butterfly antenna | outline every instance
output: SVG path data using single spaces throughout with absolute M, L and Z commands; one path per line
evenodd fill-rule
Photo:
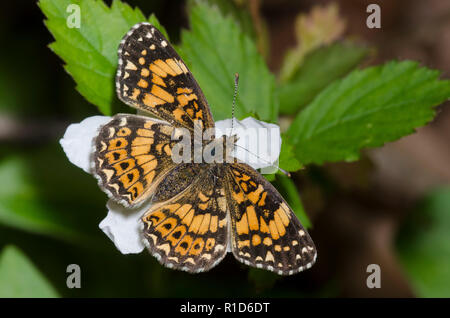
M 232 122 L 230 136 L 232 136 L 232 134 L 234 126 L 234 122 L 235 118 L 234 115 L 236 100 L 238 91 L 239 75 L 238 73 L 235 73 L 235 85 L 233 98 L 232 109 Z
M 241 146 L 237 144 L 234 145 L 245 150 L 252 155 L 263 161 L 268 164 L 272 166 L 277 168 L 278 169 L 284 174 L 289 177 L 291 177 L 291 174 L 287 171 L 281 168 L 277 165 L 275 165 L 272 163 L 264 159 L 253 153 L 244 147 Z
M 239 75 L 238 73 L 235 73 L 235 86 L 233 98 L 232 111 L 232 121 L 230 137 L 232 134 L 234 126 L 234 118 L 235 120 L 234 114 L 237 96 L 238 91 Z M 252 155 L 265 162 L 268 164 L 273 166 L 280 170 L 282 173 L 289 177 L 291 176 L 290 173 L 281 168 L 277 165 L 274 165 L 268 161 L 251 152 L 247 149 L 239 145 L 235 144 L 235 146 L 239 147 L 245 150 Z

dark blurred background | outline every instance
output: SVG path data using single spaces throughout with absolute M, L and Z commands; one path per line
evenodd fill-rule
M 63 68 L 63 62 L 46 46 L 54 40 L 43 23 L 44 16 L 34 1 L 11 1 L 0 4 L 0 33 L 3 43 L 0 58 L 0 250 L 7 246 L 15 246 L 59 295 L 71 297 L 198 296 L 375 297 L 449 297 L 450 291 L 450 110 L 446 104 L 440 106 L 434 121 L 414 134 L 380 148 L 365 151 L 358 162 L 328 164 L 322 167 L 310 166 L 293 176 L 307 212 L 313 224 L 310 234 L 315 240 L 319 254 L 318 262 L 312 269 L 292 277 L 279 277 L 274 274 L 249 268 L 239 263 L 230 255 L 209 273 L 194 275 L 162 268 L 153 257 L 144 253 L 137 255 L 122 255 L 98 228 L 98 223 L 106 216 L 105 195 L 97 188 L 96 180 L 68 162 L 58 143 L 68 125 L 98 113 L 97 108 L 86 102 L 75 89 L 75 83 Z M 414 59 L 428 67 L 441 70 L 443 78 L 450 76 L 450 2 L 438 0 L 413 0 L 377 1 L 346 0 L 338 2 L 340 15 L 347 23 L 345 36 L 365 43 L 375 50 L 365 66 L 396 59 Z M 260 22 L 268 31 L 267 61 L 272 71 L 278 73 L 286 50 L 295 46 L 294 23 L 297 15 L 329 1 L 248 0 L 249 5 L 256 28 Z M 147 15 L 154 12 L 175 43 L 179 39 L 180 27 L 188 28 L 184 1 L 128 1 L 131 6 L 137 6 Z M 366 6 L 371 3 L 380 3 L 382 10 L 382 29 L 366 28 Z M 80 265 L 82 272 L 82 289 L 66 288 L 66 266 L 73 263 Z M 379 264 L 381 269 L 381 288 L 369 289 L 366 284 L 368 264 Z M 0 278 L 0 291 L 4 297 L 12 287 Z M 0 258 L 0 277 L 6 261 Z

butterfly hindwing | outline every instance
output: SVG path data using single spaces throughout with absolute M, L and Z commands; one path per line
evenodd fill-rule
M 149 23 L 141 23 L 134 26 L 123 39 L 119 47 L 119 65 L 116 78 L 116 86 L 118 97 L 127 104 L 134 107 L 151 113 L 167 121 L 177 127 L 182 127 L 193 129 L 195 121 L 200 121 L 204 129 L 214 127 L 214 122 L 208 105 L 202 92 L 194 78 L 182 60 L 161 32 Z
M 95 141 L 95 150 L 93 158 L 95 164 L 94 172 L 98 179 L 101 187 L 112 199 L 126 206 L 134 206 L 148 198 L 153 192 L 163 176 L 176 166 L 171 157 L 171 151 L 174 143 L 171 138 L 174 127 L 161 121 L 142 116 L 118 114 L 112 120 L 102 127 Z
M 316 259 L 316 250 L 314 244 L 309 235 L 280 194 L 270 183 L 255 170 L 246 164 L 240 163 L 234 163 L 229 165 L 227 176 L 229 208 L 232 226 L 231 239 L 232 252 L 237 259 L 246 264 L 259 268 L 263 268 L 277 273 L 281 275 L 290 275 L 311 267 Z
M 155 194 L 154 203 L 142 218 L 144 241 L 152 255 L 158 259 L 160 263 L 168 267 L 195 273 L 209 270 L 220 262 L 227 253 L 228 229 L 227 210 L 224 185 L 221 179 L 217 177 L 218 166 L 188 164 L 182 166 L 183 171 L 179 171 L 169 174 L 162 183 L 172 187 L 172 194 L 179 192 L 169 199 L 163 190 Z M 161 203 L 157 200 L 166 200 Z

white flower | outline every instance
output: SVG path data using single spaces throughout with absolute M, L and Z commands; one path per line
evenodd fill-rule
M 216 136 L 236 134 L 238 138 L 235 157 L 247 163 L 255 169 L 270 168 L 275 167 L 280 153 L 281 145 L 280 129 L 277 125 L 266 123 L 249 117 L 241 121 L 234 119 L 233 128 L 231 132 L 231 119 L 224 120 L 216 122 Z M 109 199 L 106 205 L 108 212 L 107 217 L 100 222 L 99 227 L 113 242 L 119 251 L 124 254 L 139 253 L 146 247 L 142 244 L 140 218 L 149 208 L 149 203 L 134 209 L 127 208 Z M 112 117 L 104 116 L 92 116 L 77 124 L 71 124 L 67 129 L 60 143 L 70 162 L 87 172 L 92 174 L 92 164 L 93 142 L 99 131 L 100 127 L 110 121 Z M 267 172 L 274 173 L 276 169 Z
M 86 172 L 91 173 L 90 169 L 91 167 L 91 154 L 93 145 L 92 143 L 93 139 L 98 133 L 99 128 L 111 120 L 111 117 L 105 116 L 95 116 L 84 119 L 80 124 L 72 124 L 68 126 L 63 137 L 60 141 L 60 143 L 70 162 L 84 170 Z
M 100 229 L 112 240 L 119 251 L 124 254 L 135 253 L 140 253 L 145 247 L 141 240 L 139 224 L 140 217 L 145 212 L 142 207 L 138 209 L 128 209 L 116 203 L 110 199 L 107 203 L 108 214 L 99 224 Z M 93 140 L 98 134 L 100 127 L 110 121 L 112 117 L 102 116 L 95 116 L 84 119 L 81 123 L 75 124 L 71 124 L 67 129 L 60 143 L 70 162 L 87 172 L 92 174 L 92 164 Z
M 255 169 L 263 169 L 261 173 L 274 173 L 278 170 L 277 162 L 281 149 L 281 140 L 280 129 L 278 125 L 272 124 L 257 120 L 251 117 L 248 117 L 240 121 L 233 119 L 233 129 L 231 119 L 222 120 L 215 123 L 216 129 L 216 136 L 236 134 L 238 138 L 234 155 L 238 159 L 250 165 Z

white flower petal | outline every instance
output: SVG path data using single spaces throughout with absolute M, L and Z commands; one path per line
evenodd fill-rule
M 64 151 L 70 162 L 82 169 L 86 172 L 91 173 L 90 169 L 91 165 L 91 156 L 93 144 L 92 145 L 93 140 L 98 134 L 99 128 L 111 120 L 111 117 L 105 116 L 93 116 L 85 119 L 81 122 L 77 124 L 72 124 L 68 126 L 63 137 L 60 141 L 60 143 Z
M 249 117 L 241 121 L 235 119 L 233 131 L 239 138 L 235 152 L 235 156 L 256 169 L 276 166 L 281 148 L 280 128 L 276 125 L 267 123 Z M 108 212 L 107 217 L 100 222 L 99 227 L 113 242 L 122 254 L 139 253 L 145 248 L 142 238 L 142 224 L 140 219 L 149 207 L 147 204 L 135 209 L 126 208 L 110 199 L 107 204 Z M 93 148 L 93 140 L 98 134 L 100 127 L 110 121 L 112 117 L 102 116 L 94 116 L 85 119 L 80 124 L 73 124 L 68 127 L 60 143 L 70 162 L 81 168 L 91 174 L 91 156 Z M 216 136 L 231 135 L 231 119 L 216 122 Z
M 141 239 L 141 231 L 140 218 L 145 212 L 148 206 L 144 206 L 137 209 L 132 209 L 126 208 L 119 204 L 109 200 L 107 204 L 108 212 L 107 217 L 100 222 L 99 227 L 113 242 L 118 250 L 123 254 L 136 253 L 140 253 L 145 247 Z M 93 140 L 98 134 L 100 127 L 111 121 L 111 117 L 105 116 L 93 116 L 85 119 L 81 122 L 77 124 L 71 124 L 67 129 L 60 143 L 70 162 L 91 174 L 91 156 L 93 149 Z
M 140 221 L 141 216 L 143 215 L 148 208 L 148 205 L 137 209 L 126 208 L 110 200 L 107 203 L 108 212 L 107 217 L 100 222 L 99 227 L 113 242 L 118 250 L 123 254 L 141 253 L 145 246 L 142 241 L 142 225 Z
M 272 124 L 257 120 L 251 117 L 248 117 L 241 121 L 234 119 L 233 131 L 231 132 L 232 119 L 228 119 L 216 122 L 216 136 L 225 135 L 236 134 L 238 138 L 235 151 L 235 157 L 248 164 L 255 169 L 276 167 L 281 149 L 281 140 L 280 129 L 278 125 Z M 276 169 L 264 169 L 265 173 L 275 173 Z

